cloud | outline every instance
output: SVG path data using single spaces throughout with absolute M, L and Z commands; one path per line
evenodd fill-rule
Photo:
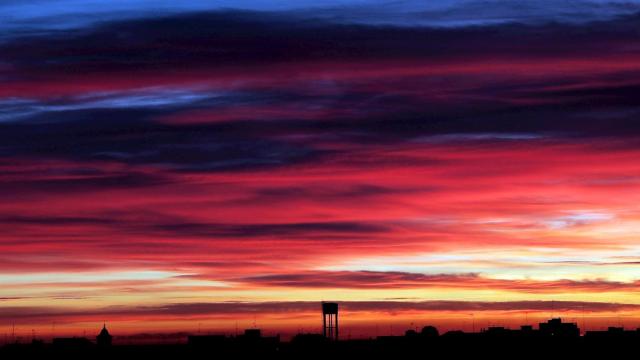
M 41 101 L 29 99 L 10 98 L 0 102 L 0 108 L 3 112 L 0 116 L 0 122 L 18 121 L 43 115 L 48 115 L 64 112 L 70 113 L 82 110 L 111 109 L 115 110 L 122 109 L 160 109 L 164 110 L 192 105 L 214 99 L 219 95 L 195 92 L 187 89 L 139 89 L 130 91 L 86 94 L 62 100 L 48 101 Z
M 151 172 L 138 169 L 134 170 L 125 168 L 121 166 L 112 164 L 92 164 L 86 163 L 82 164 L 66 161 L 39 161 L 32 158 L 28 159 L 17 159 L 6 156 L 0 163 L 0 168 L 4 175 L 0 179 L 2 186 L 1 192 L 7 199 L 11 198 L 32 197 L 45 193 L 49 194 L 58 192 L 65 193 L 74 193 L 89 192 L 102 189 L 125 189 L 156 186 L 170 182 L 170 177 L 157 172 Z
M 468 289 L 479 290 L 486 289 L 537 294 L 552 293 L 567 291 L 574 293 L 581 292 L 621 292 L 634 291 L 640 288 L 640 281 L 636 281 L 627 283 L 603 280 L 567 280 L 563 279 L 546 281 L 542 280 L 510 280 L 494 279 L 477 274 L 427 274 L 400 272 L 352 271 L 310 271 L 303 273 L 294 273 L 261 275 L 238 279 L 240 282 L 244 282 L 250 286 L 269 286 L 287 288 L 335 288 L 358 289 L 423 289 L 427 288 L 450 289 Z
M 473 286 L 467 283 L 477 280 L 483 281 L 475 274 L 438 274 L 432 275 L 398 272 L 355 271 L 351 272 L 344 271 L 338 272 L 331 272 L 312 271 L 304 273 L 261 275 L 240 279 L 246 283 L 264 286 L 308 288 L 404 288 L 439 287 L 443 288 Z
M 1 124 L 4 156 L 46 156 L 120 161 L 133 164 L 150 164 L 192 171 L 216 171 L 238 168 L 269 167 L 311 162 L 328 153 L 319 149 L 328 142 L 362 143 L 401 142 L 413 140 L 459 142 L 534 140 L 552 138 L 636 135 L 632 120 L 637 112 L 631 96 L 637 83 L 633 47 L 638 23 L 626 18 L 588 25 L 541 24 L 536 26 L 500 25 L 459 29 L 405 28 L 337 25 L 320 21 L 296 22 L 282 16 L 247 12 L 216 12 L 139 19 L 101 24 L 70 37 L 66 32 L 43 39 L 23 40 L 0 45 L 0 61 L 8 65 L 1 78 L 4 84 L 0 104 L 0 120 L 27 124 Z M 242 34 L 241 41 L 229 41 L 227 33 Z M 42 129 L 37 134 L 30 131 L 34 125 Z M 160 38 L 162 42 L 147 50 Z
M 235 315 L 317 313 L 319 309 L 319 302 L 235 302 L 201 303 L 176 303 L 156 306 L 136 307 L 117 306 L 87 311 L 58 308 L 36 307 L 4 307 L 0 309 L 0 320 L 39 321 L 45 322 L 63 318 L 69 321 L 88 321 L 105 316 L 112 319 L 135 320 L 142 318 L 146 320 L 179 317 L 209 317 Z M 567 301 L 534 301 L 478 302 L 452 301 L 347 301 L 339 303 L 342 309 L 350 313 L 365 312 L 396 313 L 421 311 L 426 312 L 448 311 L 447 312 L 536 311 L 544 312 L 549 311 L 613 312 L 638 309 L 638 305 L 618 303 Z
M 108 21 L 172 15 L 197 12 L 218 11 L 230 8 L 247 11 L 274 12 L 297 18 L 313 17 L 341 24 L 393 25 L 398 26 L 432 26 L 455 27 L 520 22 L 529 24 L 551 22 L 561 22 L 578 23 L 608 19 L 638 11 L 640 6 L 636 0 L 622 2 L 618 1 L 576 0 L 561 4 L 547 0 L 509 2 L 490 0 L 454 0 L 426 2 L 411 0 L 396 1 L 350 0 L 298 1 L 294 3 L 253 0 L 241 1 L 196 1 L 182 2 L 137 0 L 104 4 L 100 2 L 88 3 L 71 0 L 37 1 L 26 3 L 15 0 L 3 2 L 0 8 L 6 15 L 2 28 L 7 36 L 31 36 L 80 29 Z
M 72 35 L 64 32 L 43 38 L 22 39 L 0 45 L 3 62 L 11 65 L 14 79 L 24 73 L 38 76 L 53 75 L 72 75 L 81 68 L 85 74 L 110 73 L 125 70 L 142 70 L 141 75 L 148 74 L 144 66 L 153 66 L 149 70 L 176 68 L 204 69 L 235 65 L 251 66 L 278 63 L 292 64 L 297 61 L 359 61 L 374 58 L 381 60 L 399 59 L 434 60 L 450 60 L 471 55 L 478 61 L 499 55 L 508 59 L 556 58 L 560 56 L 593 56 L 598 49 L 607 49 L 610 55 L 629 55 L 627 44 L 634 43 L 633 31 L 637 28 L 636 17 L 621 18 L 593 24 L 539 24 L 533 27 L 514 24 L 494 25 L 457 29 L 440 29 L 413 27 L 365 26 L 346 26 L 305 18 L 301 21 L 286 15 L 236 11 L 220 11 L 102 23 Z M 146 50 L 149 44 L 157 44 L 152 52 Z M 239 36 L 232 39 L 228 37 L 229 32 Z M 267 48 L 261 45 L 265 40 L 271 45 Z M 563 33 L 561 39 L 553 36 L 559 32 Z
M 99 227 L 112 227 L 116 229 L 128 229 L 134 232 L 144 232 L 152 234 L 161 234 L 172 237 L 178 235 L 187 237 L 194 236 L 214 239 L 221 238 L 248 238 L 252 239 L 277 237 L 281 238 L 318 237 L 335 235 L 354 236 L 387 232 L 391 230 L 390 225 L 365 222 L 330 222 L 268 223 L 236 223 L 238 224 L 181 222 L 177 219 L 152 213 L 146 214 L 133 214 L 129 212 L 113 212 L 88 216 L 10 216 L 0 217 L 0 223 L 8 225 L 45 226 L 66 228 L 72 226 L 80 226 L 89 225 Z
M 506 292 L 518 299 L 548 298 L 560 294 L 567 299 L 591 298 L 605 302 L 632 299 L 638 288 L 635 271 L 639 184 L 638 109 L 633 99 L 640 79 L 635 4 L 599 3 L 582 8 L 539 2 L 455 2 L 426 9 L 416 2 L 397 3 L 403 26 L 390 26 L 382 8 L 360 8 L 345 19 L 329 6 L 312 12 L 308 10 L 183 12 L 183 5 L 175 4 L 158 16 L 146 12 L 115 20 L 101 11 L 88 21 L 52 31 L 24 27 L 19 39 L 11 34 L 0 42 L 0 196 L 0 274 L 60 274 L 91 279 L 80 286 L 64 282 L 53 284 L 21 283 L 4 290 L 5 305 L 43 305 L 5 309 L 3 316 L 90 318 L 112 314 L 125 317 L 174 317 L 232 313 L 317 311 L 317 303 L 279 302 L 200 303 L 214 288 L 220 299 L 249 299 L 256 294 L 266 294 L 259 300 L 306 299 L 313 292 L 348 294 L 354 299 L 368 299 L 373 291 L 392 291 L 405 298 L 417 288 L 425 298 L 442 299 L 446 290 L 455 301 L 469 297 L 496 300 Z M 344 303 L 355 311 L 496 311 L 531 308 L 549 309 L 549 302 L 473 303 L 449 301 L 383 303 L 362 301 Z M 171 278 L 134 283 L 87 277 L 93 273 L 134 269 L 182 274 Z M 80 309 L 49 308 L 43 299 L 84 297 L 91 288 L 93 298 Z M 168 305 L 101 307 L 143 295 L 145 299 L 169 299 Z M 564 303 L 569 308 L 585 305 L 597 311 L 638 310 L 630 304 Z M 16 4 L 14 16 L 30 21 L 29 6 Z M 47 9 L 65 19 L 70 8 Z M 446 26 L 425 27 L 421 18 Z M 319 271 L 314 269 L 348 269 L 357 271 Z M 228 280 L 228 289 L 215 285 Z
M 50 114 L 45 117 L 48 122 L 43 124 L 20 123 L 0 125 L 3 131 L 2 139 L 7 141 L 0 154 L 6 156 L 40 156 L 79 160 L 116 161 L 132 164 L 152 164 L 177 170 L 194 171 L 214 171 L 261 167 L 280 166 L 319 156 L 321 151 L 274 139 L 219 133 L 214 127 L 202 126 L 179 127 L 156 124 L 145 120 L 147 113 L 133 109 L 116 111 L 89 111 L 58 115 L 62 123 L 55 122 L 56 116 Z M 32 132 L 33 125 L 40 129 L 37 133 Z
M 210 224 L 182 223 L 161 225 L 157 226 L 159 230 L 166 231 L 177 234 L 228 238 L 247 238 L 278 237 L 283 238 L 308 236 L 313 237 L 320 236 L 327 236 L 330 234 L 343 234 L 343 236 L 356 236 L 371 233 L 376 233 L 389 231 L 389 228 L 383 225 L 367 223 L 347 222 L 318 222 L 314 223 L 265 224 Z

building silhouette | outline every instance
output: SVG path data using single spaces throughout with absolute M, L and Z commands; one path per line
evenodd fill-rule
M 561 318 L 553 318 L 544 323 L 539 323 L 539 330 L 542 334 L 550 336 L 561 337 L 580 337 L 580 330 L 576 323 L 563 323 Z
M 228 343 L 228 338 L 224 335 L 189 335 L 187 339 L 189 345 L 193 347 L 201 347 L 216 348 L 220 348 L 224 346 Z
M 326 339 L 337 341 L 339 338 L 338 306 L 338 303 L 326 302 L 322 302 L 323 326 L 323 335 Z
M 439 336 L 439 332 L 436 327 L 432 326 L 427 326 L 423 327 L 420 333 L 421 336 L 426 337 L 435 337 Z
M 594 339 L 621 339 L 636 338 L 640 339 L 640 328 L 633 330 L 627 330 L 622 327 L 608 327 L 607 331 L 587 331 L 585 334 L 585 338 Z
M 112 345 L 112 337 L 108 331 L 106 327 L 106 324 L 103 324 L 103 327 L 99 334 L 96 338 L 96 342 L 98 346 L 103 347 L 108 347 Z
M 553 318 L 536 326 L 524 325 L 518 328 L 495 326 L 472 332 L 453 330 L 441 334 L 435 326 L 425 326 L 419 331 L 413 328 L 398 336 L 392 335 L 336 341 L 338 337 L 338 304 L 322 302 L 323 333 L 297 334 L 289 341 L 280 342 L 280 336 L 265 336 L 261 329 L 251 328 L 238 335 L 188 335 L 188 343 L 126 344 L 112 345 L 112 337 L 104 324 L 94 343 L 85 337 L 54 338 L 51 344 L 34 340 L 31 344 L 15 342 L 0 347 L 0 359 L 63 358 L 68 360 L 116 358 L 120 360 L 147 358 L 160 359 L 254 358 L 259 359 L 280 358 L 286 360 L 314 358 L 384 358 L 399 359 L 422 358 L 464 358 L 487 357 L 499 359 L 550 358 L 569 359 L 585 357 L 590 358 L 624 358 L 635 351 L 640 341 L 640 329 L 628 330 L 621 327 L 611 327 L 603 331 L 587 331 L 583 337 L 576 323 L 563 322 L 561 318 Z
M 58 338 L 53 338 L 52 343 L 53 347 L 58 349 L 73 350 L 81 350 L 92 347 L 93 343 L 88 339 L 83 337 L 60 337 Z

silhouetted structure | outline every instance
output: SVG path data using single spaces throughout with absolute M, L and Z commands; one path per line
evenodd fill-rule
M 553 318 L 544 323 L 539 323 L 539 331 L 544 334 L 549 336 L 574 337 L 580 337 L 580 330 L 576 323 L 563 323 L 561 318 Z
M 530 333 L 534 331 L 533 328 L 533 326 L 529 325 L 522 325 L 520 329 L 521 332 L 526 333 Z
M 441 335 L 434 326 L 425 326 L 420 332 L 410 328 L 403 336 L 381 336 L 377 338 L 335 341 L 335 332 L 329 331 L 338 325 L 327 319 L 326 334 L 298 334 L 289 342 L 280 343 L 280 336 L 264 336 L 261 330 L 256 328 L 246 329 L 243 334 L 236 336 L 214 335 L 188 335 L 188 345 L 183 343 L 144 345 L 113 345 L 106 349 L 101 339 L 111 338 L 105 325 L 96 339 L 96 344 L 85 338 L 56 338 L 49 344 L 38 341 L 27 343 L 14 342 L 0 348 L 0 359 L 62 358 L 66 360 L 81 359 L 115 359 L 119 360 L 136 359 L 221 359 L 244 358 L 267 359 L 374 358 L 404 359 L 419 358 L 465 358 L 488 357 L 492 359 L 553 358 L 623 358 L 635 352 L 640 339 L 640 330 L 627 330 L 621 327 L 611 327 L 604 331 L 587 331 L 583 337 L 576 323 L 564 323 L 559 317 L 539 324 L 536 328 L 526 325 L 513 329 L 495 326 L 484 329 L 479 332 L 449 331 Z M 325 307 L 323 302 L 323 315 L 337 315 L 337 308 L 333 306 Z
M 193 347 L 204 348 L 220 348 L 226 345 L 227 341 L 227 337 L 223 335 L 190 335 L 187 340 L 189 345 Z
M 428 337 L 435 337 L 439 336 L 439 333 L 437 329 L 433 326 L 426 326 L 422 328 L 421 332 L 421 336 Z
M 108 347 L 112 345 L 112 337 L 108 331 L 106 327 L 106 324 L 103 324 L 103 327 L 99 334 L 96 338 L 96 342 L 98 346 L 103 347 Z
M 52 345 L 56 348 L 66 350 L 80 350 L 88 348 L 92 346 L 93 344 L 89 339 L 81 337 L 70 337 L 66 338 L 54 338 L 52 341 Z
M 291 343 L 294 346 L 298 348 L 320 348 L 326 345 L 328 340 L 321 334 L 297 334 L 292 338 Z
M 262 337 L 261 334 L 261 330 L 257 328 L 252 328 L 250 329 L 246 329 L 245 328 L 243 337 L 246 339 L 253 340 L 259 339 Z
M 626 330 L 622 327 L 610 327 L 605 331 L 587 331 L 585 334 L 585 338 L 594 339 L 621 339 L 636 338 L 640 339 L 640 328 L 636 330 Z
M 322 302 L 323 324 L 323 336 L 328 339 L 336 341 L 339 339 L 338 307 L 338 303 Z

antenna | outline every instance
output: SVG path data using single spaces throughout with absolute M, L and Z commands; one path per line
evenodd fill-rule
M 475 314 L 473 313 L 470 314 L 472 318 L 472 332 L 475 333 Z
M 586 333 L 585 310 L 585 306 L 586 305 L 582 304 L 582 323 L 583 333 Z

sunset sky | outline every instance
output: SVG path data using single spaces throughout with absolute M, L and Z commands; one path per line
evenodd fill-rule
M 270 333 L 320 330 L 320 300 L 340 301 L 342 334 L 369 336 L 430 324 L 446 329 L 476 329 L 494 324 L 512 326 L 560 315 L 592 330 L 610 325 L 640 326 L 640 6 L 639 0 L 378 0 L 278 1 L 274 0 L 168 1 L 9 0 L 0 2 L 0 337 L 16 328 L 20 336 L 95 333 L 105 320 L 114 335 L 187 331 L 233 332 L 235 328 L 258 326 Z

